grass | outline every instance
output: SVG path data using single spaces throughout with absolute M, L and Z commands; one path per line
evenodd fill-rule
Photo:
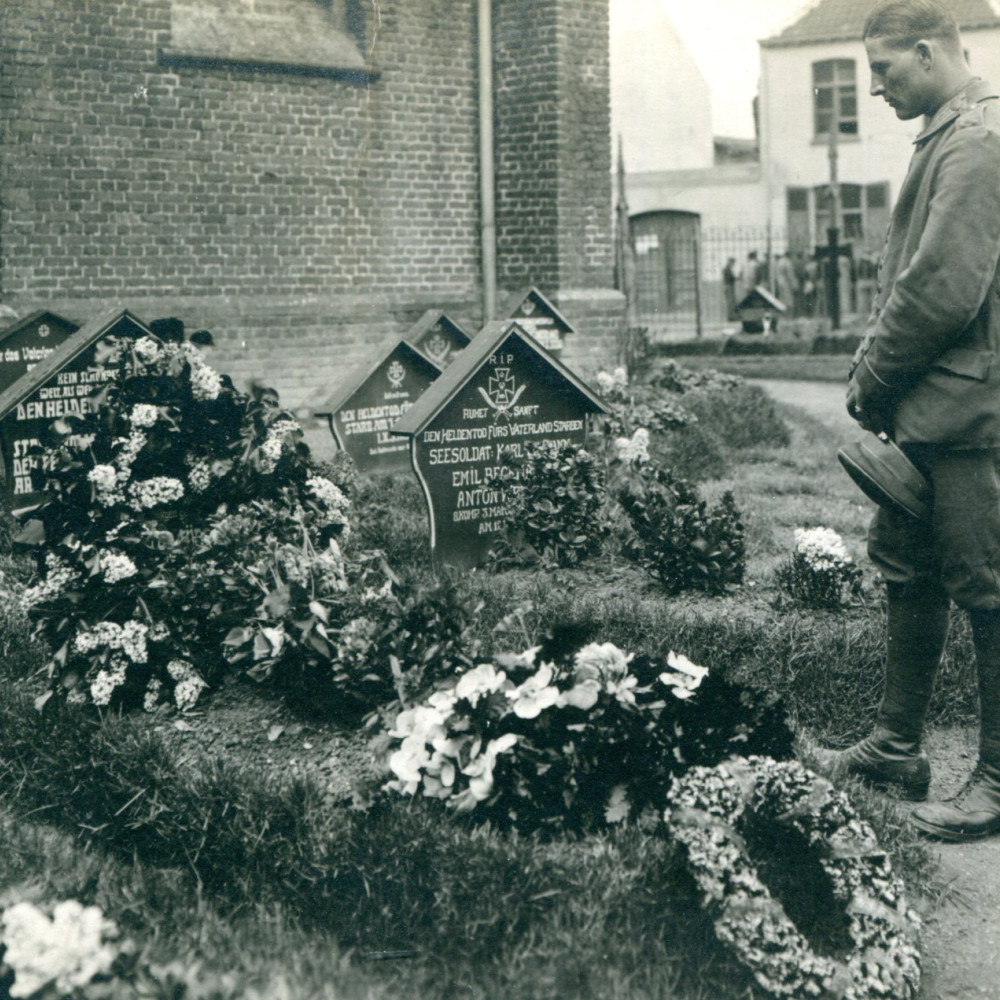
M 687 356 L 678 359 L 684 366 L 696 369 L 712 369 L 729 374 L 738 375 L 748 378 L 763 378 L 836 382 L 845 384 L 850 361 L 849 355 L 779 355 Z
M 668 840 L 639 829 L 548 843 L 455 822 L 418 803 L 399 802 L 365 814 L 329 798 L 310 782 L 207 758 L 182 767 L 141 717 L 97 717 L 70 709 L 51 718 L 37 716 L 30 697 L 43 651 L 31 645 L 23 620 L 7 617 L 0 663 L 0 891 L 40 899 L 72 897 L 102 905 L 139 944 L 141 962 L 172 966 L 177 977 L 196 964 L 204 979 L 228 975 L 217 995 L 239 997 L 248 989 L 284 982 L 289 997 L 540 998 L 737 998 L 757 995 L 745 974 L 721 952 L 696 904 L 682 862 Z M 862 542 L 870 509 L 836 465 L 830 430 L 788 410 L 792 445 L 743 449 L 732 475 L 703 485 L 710 498 L 732 488 L 745 513 L 750 551 L 747 586 L 734 597 L 666 599 L 649 579 L 614 553 L 576 571 L 469 574 L 469 591 L 485 602 L 479 631 L 487 647 L 524 649 L 556 619 L 573 619 L 626 649 L 679 652 L 736 678 L 780 692 L 805 737 L 847 743 L 867 728 L 879 696 L 883 629 L 878 591 L 870 586 L 867 603 L 838 614 L 794 608 L 777 601 L 770 574 L 791 549 L 794 527 L 821 523 L 837 529 L 871 577 Z M 852 794 L 916 893 L 936 892 L 931 855 L 906 827 L 896 804 L 852 785 Z M 937 723 L 967 720 L 974 710 L 969 629 L 957 617 L 931 716 Z M 381 483 L 371 533 L 393 542 L 398 558 L 425 559 L 422 541 L 406 540 L 416 528 L 410 494 L 397 506 Z

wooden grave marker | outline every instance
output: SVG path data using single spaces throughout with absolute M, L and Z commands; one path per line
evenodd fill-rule
M 514 304 L 508 313 L 508 317 L 517 321 L 526 332 L 551 353 L 558 355 L 564 346 L 565 335 L 576 332 L 568 321 L 551 302 L 537 288 L 533 287 L 513 298 Z
M 517 477 L 516 463 L 523 455 L 526 442 L 585 444 L 588 414 L 607 412 L 597 395 L 548 351 L 538 344 L 517 321 L 490 322 L 394 427 L 393 433 L 410 437 L 410 460 L 426 497 L 429 515 L 431 548 L 435 564 L 468 568 L 481 562 L 506 522 L 505 483 Z
M 133 339 L 150 334 L 148 327 L 121 305 L 109 308 L 67 336 L 28 371 L 0 392 L 0 446 L 4 467 L 2 493 L 7 509 L 20 516 L 36 506 L 43 500 L 43 494 L 32 487 L 31 469 L 45 466 L 46 455 L 29 454 L 32 448 L 40 446 L 44 430 L 52 421 L 68 414 L 84 414 L 90 411 L 90 399 L 115 373 L 94 360 L 98 343 L 108 337 L 129 337 Z
M 52 353 L 58 345 L 79 328 L 77 324 L 48 310 L 38 310 L 0 331 L 0 393 L 6 389 Z
M 466 347 L 472 338 L 465 328 L 442 311 L 432 309 L 426 311 L 407 333 L 405 339 L 416 347 L 442 370 L 448 367 L 458 353 Z
M 388 472 L 406 470 L 410 467 L 407 444 L 390 433 L 391 427 L 421 396 L 441 374 L 441 368 L 404 339 L 394 339 L 388 347 L 383 344 L 349 375 L 328 398 L 313 407 L 314 415 L 327 419 L 338 448 L 347 452 L 362 471 Z

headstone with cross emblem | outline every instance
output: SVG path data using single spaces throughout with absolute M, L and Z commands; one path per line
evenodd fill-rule
M 38 310 L 0 331 L 0 392 L 6 389 L 54 351 L 57 346 L 78 329 L 78 325 L 65 318 L 47 310 Z
M 588 414 L 606 412 L 602 402 L 581 380 L 534 340 L 516 320 L 488 323 L 444 373 L 394 427 L 393 433 L 410 437 L 410 460 L 424 491 L 429 511 L 431 547 L 435 564 L 467 568 L 482 562 L 508 518 L 504 487 L 519 474 L 518 463 L 528 442 L 585 444 Z
M 406 339 L 443 370 L 449 366 L 457 354 L 471 341 L 471 335 L 456 321 L 440 310 L 431 309 L 426 311 L 406 334 Z
M 390 434 L 390 428 L 414 404 L 441 373 L 441 368 L 404 339 L 393 339 L 390 344 L 382 344 L 345 379 L 332 394 L 328 394 L 312 407 L 315 415 L 328 421 L 338 448 L 348 453 L 361 471 L 368 472 L 407 471 L 410 466 L 406 442 Z
M 512 306 L 508 312 L 508 317 L 514 320 L 542 346 L 552 353 L 558 355 L 564 346 L 564 339 L 567 334 L 575 332 L 573 328 L 552 302 L 547 299 L 537 288 L 533 287 L 514 297 Z
M 32 482 L 32 469 L 45 467 L 47 457 L 41 450 L 45 428 L 55 420 L 71 414 L 85 414 L 90 410 L 92 397 L 115 372 L 102 363 L 100 355 L 100 342 L 112 337 L 138 338 L 150 333 L 149 328 L 126 309 L 116 304 L 76 329 L 61 317 L 57 333 L 55 320 L 49 319 L 50 334 L 60 339 L 51 349 L 47 347 L 22 355 L 32 359 L 30 369 L 0 390 L 0 445 L 4 466 L 3 498 L 7 509 L 19 515 L 38 505 L 44 497 Z

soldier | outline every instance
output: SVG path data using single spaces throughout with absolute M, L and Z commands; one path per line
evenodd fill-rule
M 961 791 L 949 800 L 917 806 L 910 819 L 921 831 L 950 841 L 968 840 L 1000 832 L 1000 270 L 1000 103 L 997 91 L 970 71 L 953 15 L 934 0 L 881 0 L 869 15 L 862 30 L 871 70 L 871 95 L 883 98 L 902 121 L 924 117 L 879 264 L 875 305 L 848 381 L 847 410 L 866 429 L 891 435 L 933 486 L 933 511 L 921 521 L 879 508 L 869 531 L 869 553 L 887 583 L 887 656 L 884 694 L 871 736 L 837 755 L 836 766 L 878 784 L 894 786 L 908 799 L 924 799 L 931 771 L 920 741 L 934 679 L 947 636 L 951 601 L 968 613 L 973 629 L 981 709 L 978 765 Z

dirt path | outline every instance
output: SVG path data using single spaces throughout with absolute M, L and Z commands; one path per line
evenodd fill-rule
M 975 843 L 962 845 L 940 844 L 934 846 L 940 861 L 942 878 L 950 889 L 944 902 L 927 917 L 922 939 L 923 976 L 919 1000 L 998 1000 L 1000 996 L 1000 836 Z M 930 797 L 937 799 L 956 793 L 976 761 L 976 727 L 955 728 L 934 730 L 927 741 L 933 769 Z M 828 424 L 832 434 L 848 438 L 854 425 L 844 410 L 844 386 L 838 383 L 799 382 L 787 380 L 752 380 L 779 401 L 798 406 Z

